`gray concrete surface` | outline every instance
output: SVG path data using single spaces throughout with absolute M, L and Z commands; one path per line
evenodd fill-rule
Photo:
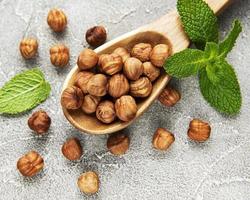
M 200 94 L 196 77 L 192 77 L 181 80 L 174 80 L 170 83 L 181 89 L 182 97 L 181 102 L 173 108 L 164 108 L 157 100 L 142 117 L 125 131 L 131 135 L 131 146 L 126 155 L 119 157 L 112 156 L 106 149 L 106 142 L 107 136 L 93 136 L 81 133 L 71 126 L 63 116 L 59 103 L 59 95 L 62 84 L 67 74 L 74 65 L 79 52 L 87 45 L 84 39 L 84 34 L 87 28 L 96 24 L 102 24 L 107 27 L 109 40 L 149 22 L 159 17 L 175 7 L 176 0 L 104 0 L 100 1 L 96 0 L 0 0 L 0 87 L 15 74 L 23 70 L 38 66 L 42 69 L 52 86 L 52 92 L 48 100 L 35 109 L 43 108 L 52 116 L 52 125 L 48 134 L 42 138 L 34 135 L 27 125 L 27 119 L 31 112 L 17 117 L 8 117 L 0 116 L 0 200 L 22 200 L 74 199 L 131 199 L 206 200 L 250 200 L 250 141 L 249 137 L 250 127 L 249 122 L 250 104 L 250 67 L 250 1 L 246 0 L 239 1 L 220 16 L 220 21 L 222 36 L 228 31 L 233 20 L 237 18 L 241 20 L 244 26 L 244 30 L 229 58 L 229 62 L 235 66 L 242 89 L 243 99 L 243 104 L 241 112 L 238 116 L 230 118 L 219 114 L 206 103 Z M 16 161 L 23 154 L 32 149 L 37 150 L 45 158 L 45 170 L 33 179 L 23 178 L 16 169 Z M 211 138 L 203 144 L 197 144 L 188 140 L 186 134 L 189 121 L 195 117 L 210 121 L 212 128 Z M 86 170 L 96 170 L 100 175 L 101 185 L 98 194 L 88 197 L 80 193 L 76 185 L 77 177 Z M 49 62 L 49 47 L 60 42 L 64 43 L 70 47 L 71 59 L 69 66 L 64 69 L 55 69 Z M 65 33 L 57 36 L 47 27 L 46 18 L 49 9 L 54 7 L 62 8 L 68 16 L 68 27 Z M 76 136 L 80 138 L 84 148 L 84 155 L 79 162 L 69 162 L 65 160 L 60 151 L 62 143 L 70 136 Z M 157 127 L 165 127 L 174 133 L 176 141 L 168 152 L 159 152 L 153 149 L 151 145 L 152 135 Z M 18 47 L 19 42 L 23 36 L 33 36 L 39 39 L 39 56 L 33 61 L 24 61 L 19 54 Z

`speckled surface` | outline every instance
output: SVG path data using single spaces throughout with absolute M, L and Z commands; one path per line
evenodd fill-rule
M 227 10 L 220 18 L 221 31 L 225 36 L 234 18 L 239 18 L 244 25 L 244 29 L 233 51 L 229 56 L 229 62 L 235 66 L 242 87 L 243 103 L 241 113 L 236 117 L 231 118 L 223 116 L 212 109 L 203 99 L 199 91 L 196 77 L 191 77 L 184 80 L 174 80 L 170 83 L 179 88 L 182 94 L 182 100 L 173 108 L 166 108 L 156 101 L 144 115 L 135 123 L 124 131 L 131 136 L 131 146 L 126 155 L 119 157 L 112 156 L 106 149 L 106 142 L 107 136 L 93 136 L 81 133 L 71 126 L 63 116 L 59 103 L 59 94 L 64 80 L 67 74 L 74 65 L 79 52 L 87 45 L 84 39 L 84 34 L 87 28 L 96 24 L 102 24 L 107 27 L 109 40 L 149 22 L 159 17 L 175 7 L 176 0 L 119 0 L 67 0 L 0 0 L 0 87 L 17 72 L 39 66 L 52 86 L 52 91 L 48 100 L 35 109 L 44 108 L 52 118 L 52 125 L 48 134 L 42 137 L 35 136 L 27 125 L 27 119 L 31 112 L 17 117 L 8 117 L 0 116 L 0 200 L 69 199 L 158 199 L 179 200 L 183 199 L 212 200 L 246 200 L 250 199 L 250 141 L 249 137 L 250 129 L 249 120 L 250 104 L 250 70 L 249 66 L 250 60 L 250 0 L 242 0 Z M 22 154 L 33 149 L 41 153 L 45 161 L 45 167 L 42 173 L 31 179 L 23 178 L 16 169 L 16 161 Z M 211 138 L 203 144 L 197 144 L 188 140 L 186 134 L 189 121 L 195 117 L 210 121 L 212 128 Z M 96 170 L 100 175 L 101 184 L 98 194 L 88 197 L 80 193 L 76 185 L 77 177 L 86 170 Z M 64 43 L 70 47 L 71 59 L 69 66 L 64 69 L 55 69 L 50 63 L 48 54 L 50 46 L 60 42 Z M 46 17 L 49 9 L 55 7 L 63 8 L 68 17 L 68 27 L 65 33 L 58 35 L 54 34 L 48 27 L 46 23 Z M 70 162 L 65 160 L 60 151 L 62 143 L 70 136 L 75 136 L 79 137 L 84 147 L 84 155 L 79 162 Z M 167 152 L 159 152 L 153 149 L 151 143 L 153 133 L 157 127 L 165 127 L 175 134 L 176 141 Z M 19 42 L 23 36 L 33 36 L 39 39 L 39 56 L 34 60 L 28 62 L 23 60 L 19 54 L 18 47 Z

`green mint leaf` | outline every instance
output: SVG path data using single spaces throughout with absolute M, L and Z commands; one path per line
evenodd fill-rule
M 3 86 L 0 90 L 0 113 L 5 114 L 17 114 L 31 109 L 38 105 L 48 97 L 51 89 L 49 83 L 45 81 L 43 73 L 37 68 L 33 68 L 35 69 L 28 70 L 19 74 L 14 77 Z
M 208 60 L 209 59 L 210 62 L 212 62 L 216 59 L 219 54 L 219 48 L 218 44 L 217 44 L 213 42 L 207 42 L 205 48 L 204 53 L 205 51 L 205 56 Z

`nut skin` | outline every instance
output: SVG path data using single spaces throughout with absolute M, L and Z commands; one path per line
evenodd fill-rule
M 162 92 L 159 96 L 158 99 L 163 105 L 170 107 L 174 106 L 181 98 L 180 92 L 173 88 L 172 88 L 169 86 L 167 86 Z
M 94 74 L 94 73 L 86 71 L 83 71 L 79 72 L 76 76 L 76 78 L 75 85 L 81 89 L 84 94 L 87 94 L 88 93 L 87 88 L 87 84 L 90 79 Z
M 128 95 L 125 95 L 116 100 L 115 105 L 116 114 L 119 119 L 126 122 L 132 120 L 136 115 L 138 109 L 135 101 L 133 97 Z
M 115 98 L 118 98 L 128 93 L 130 88 L 129 83 L 126 77 L 122 74 L 115 74 L 109 79 L 108 86 L 108 91 L 109 95 Z
M 51 63 L 55 66 L 59 67 L 63 67 L 68 64 L 70 56 L 69 49 L 65 45 L 61 44 L 57 45 L 56 45 L 50 48 L 50 57 Z
M 95 74 L 97 75 L 93 75 L 89 80 L 87 84 L 87 89 L 88 93 L 94 96 L 102 96 L 106 95 L 107 91 L 107 88 L 108 80 L 106 76 L 102 74 Z
M 89 94 L 85 96 L 83 102 L 81 109 L 87 114 L 91 114 L 95 112 L 99 103 L 101 99 L 102 98 L 98 97 L 91 95 L 89 95 Z
M 123 65 L 122 58 L 122 57 L 115 53 L 111 53 L 113 54 L 107 54 L 101 57 L 100 62 L 98 63 L 100 63 L 99 67 L 101 71 L 109 75 L 113 75 L 117 73 L 122 70 Z
M 84 97 L 83 93 L 80 88 L 73 86 L 66 88 L 63 92 L 61 98 L 61 105 L 65 108 L 71 110 L 75 110 L 80 108 L 83 102 L 83 97 Z
M 115 49 L 113 53 L 115 53 L 122 57 L 123 64 L 126 60 L 126 59 L 130 57 L 130 54 L 127 49 L 122 47 L 119 47 Z
M 126 153 L 126 152 L 129 148 L 130 141 L 129 137 L 125 134 L 121 133 L 118 133 L 110 135 L 107 141 L 107 147 L 112 154 L 117 155 L 122 155 Z
M 142 97 L 142 98 L 146 97 L 150 95 L 152 91 L 152 85 L 150 81 L 147 77 L 141 77 L 141 78 L 135 81 L 132 81 L 130 84 L 130 94 L 134 97 Z
M 94 47 L 100 46 L 100 45 L 104 44 L 107 38 L 107 34 L 105 28 L 102 26 L 95 26 L 93 27 L 88 29 L 85 35 L 85 38 L 89 45 L 93 46 Z
M 153 139 L 152 144 L 153 142 L 153 147 L 159 150 L 167 150 L 170 146 L 175 140 L 175 139 L 174 135 L 165 129 L 163 128 L 158 128 L 155 133 L 153 137 Z
M 23 58 L 27 59 L 31 59 L 32 58 L 36 55 L 38 48 L 38 43 L 36 39 L 30 38 L 27 38 L 23 39 L 20 43 L 19 48 L 20 52 L 23 57 Z
M 44 165 L 44 161 L 42 157 L 35 151 L 31 151 L 21 157 L 17 162 L 17 168 L 23 176 L 30 177 L 34 176 L 35 175 L 40 171 L 43 169 Z
M 93 50 L 89 49 L 84 49 L 80 54 L 77 61 L 78 68 L 81 70 L 85 70 L 93 68 L 98 62 L 98 56 Z
M 58 9 L 53 9 L 49 11 L 47 18 L 47 22 L 51 29 L 56 32 L 61 32 L 65 30 L 67 23 L 67 18 L 63 11 Z
M 77 184 L 80 190 L 80 191 L 84 192 L 84 193 L 89 195 L 94 194 L 99 191 L 99 179 L 98 175 L 94 172 L 93 171 L 89 171 L 84 173 L 78 178 Z
M 206 141 L 210 136 L 211 129 L 210 125 L 206 122 L 203 121 L 199 119 L 194 119 L 190 122 L 189 126 L 188 133 L 189 138 L 195 141 L 202 142 Z
M 156 67 L 150 62 L 144 62 L 143 65 L 143 74 L 148 77 L 151 82 L 155 81 L 160 75 L 160 69 Z
M 170 51 L 168 45 L 164 44 L 159 44 L 155 46 L 152 50 L 150 54 L 150 60 L 152 64 L 158 67 L 162 67 L 166 59 L 170 54 Z
M 61 150 L 63 155 L 69 160 L 73 161 L 76 160 L 80 159 L 81 155 L 82 157 L 83 152 L 82 147 L 79 140 L 76 138 L 71 138 L 67 140 L 63 145 Z
M 152 50 L 152 48 L 151 44 L 147 43 L 138 43 L 140 44 L 136 44 L 133 48 L 131 52 L 131 54 L 132 56 L 137 58 L 141 61 L 144 62 L 149 60 L 150 58 L 150 54 Z
M 51 119 L 45 111 L 41 110 L 34 112 L 28 120 L 28 125 L 30 129 L 34 131 L 38 134 L 43 134 L 47 132 L 49 128 L 51 123 Z
M 142 63 L 139 59 L 132 57 L 129 58 L 125 60 L 127 61 L 125 61 L 123 71 L 127 78 L 131 80 L 138 80 L 140 76 L 141 76 L 143 72 L 143 68 Z
M 116 117 L 115 109 L 114 104 L 113 102 L 106 100 L 104 101 L 102 101 L 98 106 L 96 110 L 96 117 L 102 122 L 106 124 L 108 124 L 114 121 Z

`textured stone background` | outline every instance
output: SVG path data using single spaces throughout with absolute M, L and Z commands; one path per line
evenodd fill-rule
M 67 74 L 74 65 L 79 52 L 88 45 L 82 37 L 87 28 L 96 24 L 102 24 L 107 27 L 109 40 L 149 22 L 159 17 L 175 7 L 176 0 L 101 0 L 64 0 L 0 0 L 0 82 L 1 86 L 15 74 L 23 70 L 38 66 L 42 69 L 52 86 L 52 93 L 48 100 L 38 107 L 46 110 L 52 118 L 52 125 L 48 135 L 41 137 L 35 136 L 29 129 L 27 125 L 27 119 L 31 112 L 17 117 L 8 117 L 0 116 L 0 199 L 6 200 L 17 199 L 92 199 L 163 199 L 176 200 L 185 199 L 224 200 L 229 199 L 246 200 L 250 199 L 250 141 L 249 137 L 250 127 L 249 122 L 250 104 L 250 70 L 249 66 L 250 60 L 250 1 L 242 0 L 227 10 L 220 18 L 221 30 L 224 36 L 234 19 L 238 18 L 244 23 L 244 29 L 233 51 L 229 56 L 229 62 L 235 66 L 242 87 L 243 103 L 241 113 L 236 117 L 229 118 L 217 113 L 205 102 L 200 94 L 196 77 L 170 82 L 179 88 L 182 94 L 182 101 L 173 108 L 165 108 L 156 101 L 142 117 L 125 131 L 129 133 L 131 138 L 131 147 L 125 156 L 119 157 L 112 156 L 106 149 L 106 142 L 107 136 L 93 136 L 81 133 L 72 127 L 63 116 L 59 103 L 59 95 L 62 84 Z M 16 171 L 16 161 L 23 154 L 32 149 L 36 150 L 41 153 L 45 160 L 45 169 L 37 176 L 31 179 L 24 178 Z M 210 121 L 212 128 L 211 138 L 205 144 L 197 144 L 188 140 L 186 134 L 189 121 L 195 117 Z M 76 183 L 77 177 L 83 172 L 90 169 L 97 171 L 100 175 L 101 185 L 99 193 L 91 197 L 85 196 L 79 192 Z M 70 47 L 71 53 L 71 60 L 69 66 L 64 69 L 55 69 L 50 63 L 48 53 L 51 45 L 62 42 Z M 69 162 L 65 160 L 60 151 L 62 143 L 70 136 L 78 136 L 83 144 L 85 153 L 80 162 Z M 68 17 L 69 24 L 66 32 L 61 35 L 54 34 L 48 27 L 46 23 L 46 18 L 49 8 L 58 7 L 63 9 Z M 159 126 L 167 128 L 175 134 L 176 140 L 168 152 L 159 152 L 151 148 L 151 141 L 154 130 Z M 18 47 L 19 41 L 25 36 L 33 36 L 39 39 L 39 56 L 33 61 L 24 61 L 19 54 Z

